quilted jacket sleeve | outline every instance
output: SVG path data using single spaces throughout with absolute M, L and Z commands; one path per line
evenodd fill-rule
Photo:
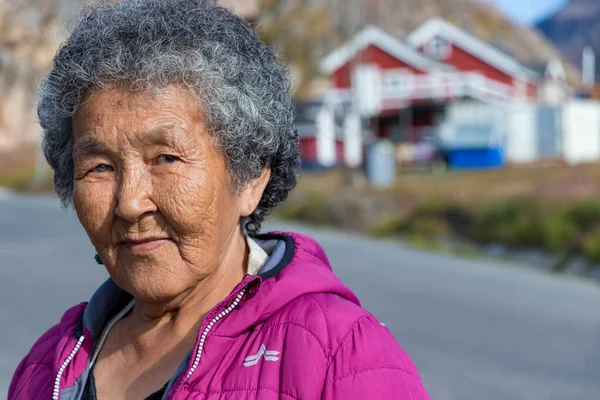
M 380 323 L 375 317 L 368 315 L 357 320 L 351 330 L 342 338 L 334 352 L 328 371 L 322 398 L 324 400 L 360 399 L 379 400 L 430 400 L 429 396 L 424 388 L 418 371 L 408 356 L 396 341 L 387 328 Z
M 32 347 L 30 351 L 21 362 L 14 373 L 8 392 L 7 400 L 35 399 L 44 397 L 51 398 L 52 392 L 52 386 L 51 384 L 53 375 L 52 366 L 52 358 L 54 354 L 54 348 L 58 340 L 60 327 L 58 325 L 48 330 L 42 337 L 40 337 Z

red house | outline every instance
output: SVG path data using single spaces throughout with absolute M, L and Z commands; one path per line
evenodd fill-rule
M 376 136 L 389 138 L 395 141 L 419 141 L 433 132 L 443 115 L 447 105 L 454 101 L 468 99 L 491 103 L 512 101 L 517 99 L 534 101 L 538 97 L 538 86 L 543 83 L 543 78 L 509 55 L 442 19 L 432 19 L 410 34 L 406 41 L 402 41 L 375 27 L 368 27 L 360 32 L 350 41 L 327 56 L 322 63 L 322 69 L 330 78 L 332 90 L 340 96 L 352 97 L 359 111 L 369 122 Z

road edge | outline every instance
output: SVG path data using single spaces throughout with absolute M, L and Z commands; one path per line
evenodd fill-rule
M 12 190 L 8 188 L 1 186 L 0 187 L 0 200 L 4 200 L 12 198 L 16 197 L 15 196 L 15 192 Z

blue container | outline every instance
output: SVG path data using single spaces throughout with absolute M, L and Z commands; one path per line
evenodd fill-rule
M 448 150 L 447 155 L 448 166 L 453 169 L 496 169 L 501 168 L 505 165 L 504 153 L 502 147 L 494 147 L 490 148 L 467 148 L 459 149 L 459 148 Z

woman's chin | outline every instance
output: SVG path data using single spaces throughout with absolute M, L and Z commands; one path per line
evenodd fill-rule
M 125 290 L 135 298 L 136 302 L 152 304 L 164 304 L 169 303 L 175 300 L 185 292 L 185 288 L 180 285 L 172 285 L 149 282 L 139 282 L 133 281 L 128 284 Z
M 182 283 L 181 275 L 175 280 L 171 271 L 162 273 L 153 269 L 152 273 L 138 269 L 137 271 L 130 270 L 125 274 L 119 274 L 112 278 L 118 286 L 133 296 L 138 302 L 157 303 L 163 303 L 171 301 L 179 296 L 187 290 L 187 286 Z

